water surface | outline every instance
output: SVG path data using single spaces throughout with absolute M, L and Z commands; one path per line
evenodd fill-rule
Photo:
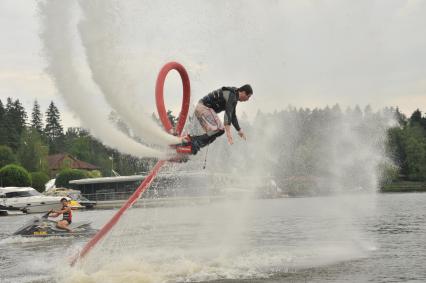
M 426 242 L 424 221 L 426 217 L 426 194 L 406 194 L 354 195 L 342 197 L 231 200 L 208 202 L 145 208 L 135 208 L 128 212 L 113 232 L 77 267 L 69 269 L 67 261 L 88 239 L 81 238 L 25 239 L 9 235 L 31 216 L 0 217 L 0 254 L 1 282 L 198 282 L 208 281 L 229 282 L 425 282 Z M 99 228 L 116 211 L 112 210 L 96 210 L 76 212 L 74 220 L 92 220 L 94 228 Z

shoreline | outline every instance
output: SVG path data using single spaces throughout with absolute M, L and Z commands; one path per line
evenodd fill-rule
M 389 184 L 384 185 L 380 188 L 380 192 L 383 193 L 394 193 L 415 192 L 426 192 L 426 182 L 418 181 L 396 181 Z

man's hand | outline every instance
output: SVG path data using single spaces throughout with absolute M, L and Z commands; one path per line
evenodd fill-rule
M 242 129 L 241 128 L 238 132 L 238 134 L 242 139 L 246 140 L 246 136 Z
M 233 143 L 233 139 L 232 135 L 227 135 L 227 139 L 229 144 L 232 145 Z
M 231 145 L 233 144 L 233 140 L 231 130 L 229 125 L 225 125 L 225 130 L 227 138 L 229 144 Z

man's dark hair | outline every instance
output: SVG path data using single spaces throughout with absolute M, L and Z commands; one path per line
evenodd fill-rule
M 253 92 L 252 87 L 248 84 L 246 84 L 244 85 L 239 88 L 238 87 L 238 91 L 242 91 L 247 92 L 245 93 L 249 95 L 253 94 Z
M 60 202 L 67 201 L 69 201 L 65 198 L 62 198 L 60 201 Z

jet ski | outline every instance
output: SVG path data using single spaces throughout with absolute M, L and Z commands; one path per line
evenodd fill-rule
M 96 230 L 91 227 L 91 222 L 87 221 L 73 222 L 68 226 L 73 232 L 69 232 L 63 229 L 56 227 L 57 222 L 49 219 L 48 218 L 49 212 L 41 217 L 34 217 L 31 219 L 15 232 L 14 231 L 13 235 L 18 235 L 26 237 L 37 237 L 60 236 L 89 236 L 95 234 Z

